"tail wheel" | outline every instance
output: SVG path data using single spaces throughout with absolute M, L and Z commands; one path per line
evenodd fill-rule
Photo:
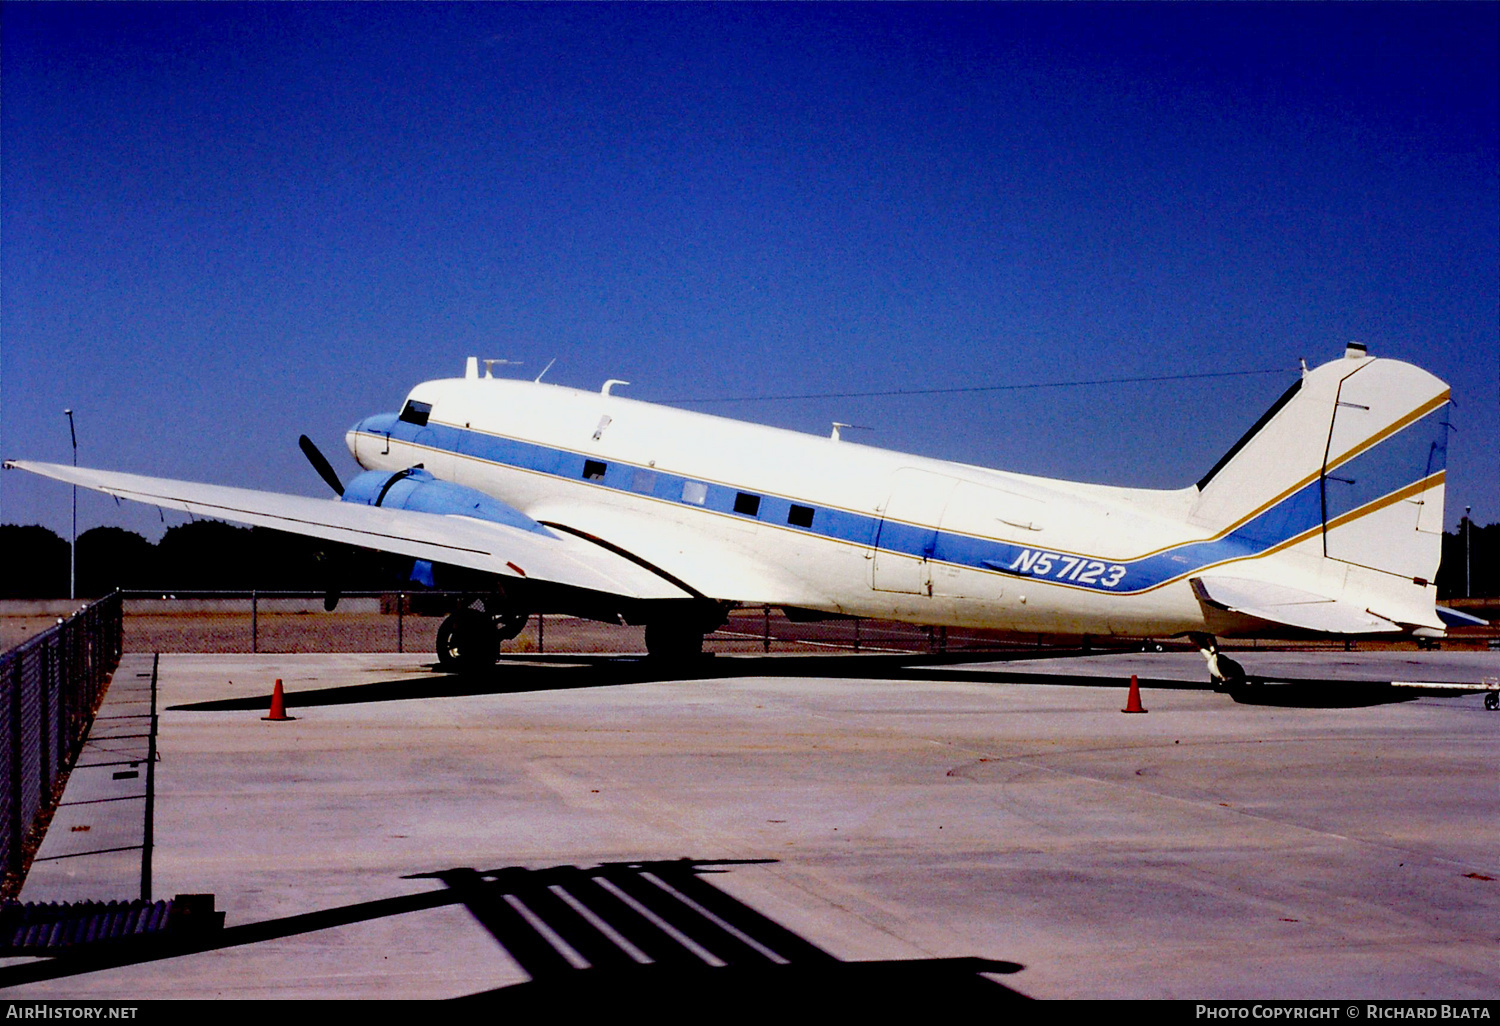
M 1227 688 L 1241 687 L 1247 683 L 1247 677 L 1242 665 L 1230 657 L 1220 654 L 1217 658 L 1217 666 L 1223 685 Z
M 493 666 L 498 654 L 500 637 L 492 617 L 477 610 L 466 609 L 453 613 L 444 620 L 437 633 L 436 651 L 440 667 L 448 672 L 471 673 L 485 670 Z

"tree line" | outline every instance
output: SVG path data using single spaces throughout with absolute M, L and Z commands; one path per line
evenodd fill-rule
M 79 535 L 76 594 L 82 598 L 98 597 L 114 590 L 188 591 L 193 590 L 267 590 L 324 591 L 335 586 L 348 592 L 410 588 L 411 559 L 261 528 L 244 528 L 206 519 L 171 527 L 155 545 L 138 533 L 115 527 L 96 527 Z M 69 542 L 42 526 L 0 525 L 0 598 L 67 598 L 69 579 Z M 1468 557 L 1468 593 L 1476 597 L 1500 597 L 1500 525 L 1471 526 Z M 1462 527 L 1443 536 L 1443 559 L 1436 580 L 1440 599 L 1465 596 L 1465 539 Z
M 170 527 L 155 545 L 136 532 L 116 527 L 96 527 L 82 533 L 77 539 L 76 596 L 95 599 L 116 589 L 161 591 L 224 590 L 325 591 L 333 586 L 345 591 L 390 590 L 410 587 L 411 559 L 262 528 L 239 527 L 204 519 Z M 0 525 L 0 598 L 66 598 L 69 593 L 69 542 L 42 526 Z

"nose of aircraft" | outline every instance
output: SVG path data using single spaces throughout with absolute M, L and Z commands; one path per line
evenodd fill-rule
M 386 441 L 397 421 L 397 415 L 393 413 L 382 413 L 365 417 L 354 424 L 346 434 L 346 443 L 351 455 L 360 466 L 366 469 L 371 469 L 371 465 L 362 458 L 362 454 L 367 458 L 380 454 L 382 450 L 388 448 Z
M 389 430 L 388 423 L 392 418 L 388 415 L 376 415 L 364 417 L 353 425 L 346 434 L 345 441 L 351 455 L 361 467 L 370 468 L 361 457 L 361 442 L 368 451 L 371 434 L 386 434 Z

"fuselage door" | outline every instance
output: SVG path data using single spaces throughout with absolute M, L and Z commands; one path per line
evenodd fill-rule
M 936 545 L 939 525 L 950 496 L 958 483 L 957 479 L 912 468 L 903 468 L 893 473 L 872 556 L 871 586 L 874 590 L 900 593 L 932 595 L 931 559 Z

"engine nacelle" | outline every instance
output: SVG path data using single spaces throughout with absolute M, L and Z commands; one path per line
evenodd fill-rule
M 514 508 L 478 490 L 438 479 L 419 466 L 394 473 L 378 470 L 366 471 L 348 482 L 341 501 L 440 515 L 465 516 L 551 536 L 548 529 Z

